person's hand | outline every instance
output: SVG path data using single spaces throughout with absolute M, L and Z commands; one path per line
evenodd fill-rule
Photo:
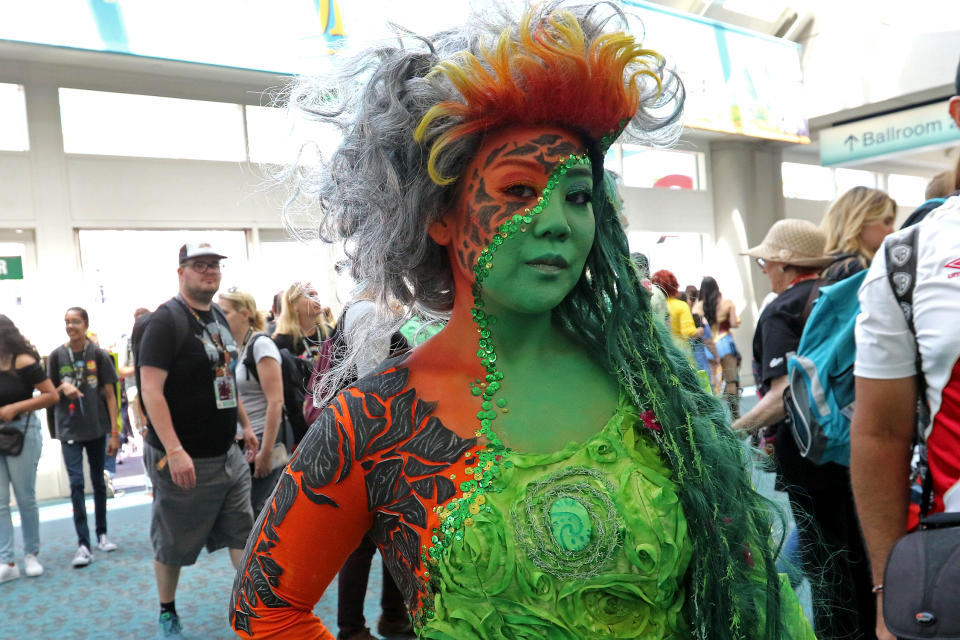
M 0 407 L 0 422 L 10 422 L 15 418 L 17 414 L 14 410 L 12 404 L 8 404 Z
M 61 387 L 60 390 L 63 394 L 67 398 L 75 400 L 83 397 L 84 394 L 80 391 L 77 387 L 70 383 L 64 382 Z
M 259 449 L 259 442 L 252 428 L 248 428 L 243 431 L 244 449 L 246 461 L 249 463 L 254 462 L 256 456 Z
M 193 490 L 196 486 L 196 475 L 194 465 L 191 457 L 184 449 L 180 448 L 171 453 L 167 453 L 167 462 L 170 469 L 171 477 L 175 484 L 179 487 L 186 490 Z
M 264 448 L 257 453 L 254 459 L 254 478 L 262 478 L 267 476 L 272 470 L 272 449 Z
M 113 431 L 110 436 L 107 446 L 106 453 L 107 456 L 112 456 L 116 454 L 119 449 L 120 445 L 119 438 L 119 432 Z

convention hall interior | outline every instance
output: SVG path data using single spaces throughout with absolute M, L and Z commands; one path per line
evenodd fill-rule
M 334 268 L 345 248 L 317 239 L 308 207 L 290 206 L 289 172 L 309 167 L 337 148 L 339 133 L 290 116 L 284 108 L 285 89 L 295 77 L 327 75 L 349 52 L 395 37 L 394 25 L 426 35 L 463 23 L 470 11 L 492 10 L 486 0 L 93 0 L 0 2 L 0 308 L 44 355 L 64 342 L 64 309 L 83 306 L 102 348 L 115 348 L 131 332 L 136 308 L 154 309 L 177 292 L 176 251 L 186 242 L 211 242 L 225 255 L 221 291 L 243 286 L 265 311 L 276 293 L 294 282 L 312 282 L 321 302 L 338 317 L 356 284 Z M 740 311 L 741 325 L 731 331 L 739 344 L 749 346 L 770 284 L 743 251 L 760 243 L 772 223 L 789 217 L 819 224 L 832 200 L 856 185 L 884 190 L 896 201 L 898 225 L 922 202 L 931 178 L 958 165 L 960 134 L 947 109 L 960 57 L 960 15 L 955 0 L 618 0 L 646 35 L 643 44 L 662 53 L 683 81 L 686 92 L 682 137 L 668 149 L 616 143 L 607 151 L 605 166 L 619 175 L 629 249 L 647 254 L 652 272 L 668 266 L 683 287 L 713 275 Z M 0 639 L 145 638 L 155 633 L 155 593 L 150 560 L 149 514 L 151 498 L 136 451 L 119 459 L 110 497 L 111 536 L 121 547 L 79 572 L 69 564 L 74 549 L 69 482 L 58 442 L 45 427 L 37 478 L 45 575 L 0 585 Z M 190 616 L 192 638 L 233 638 L 225 610 L 234 574 L 224 554 L 204 555 L 181 582 L 177 605 Z M 315 611 L 332 625 L 336 616 L 336 592 L 331 587 Z M 375 620 L 379 596 L 379 563 L 375 561 L 366 607 Z M 751 403 L 752 374 L 743 366 L 744 405 Z M 756 481 L 774 496 L 771 478 L 761 473 Z M 15 501 L 11 510 L 19 546 L 19 523 Z M 799 590 L 809 610 L 809 591 Z

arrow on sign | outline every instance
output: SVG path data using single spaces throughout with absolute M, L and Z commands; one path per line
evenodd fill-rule
M 858 142 L 858 138 L 852 134 L 845 139 L 844 144 L 849 145 L 849 150 L 853 152 L 854 145 Z

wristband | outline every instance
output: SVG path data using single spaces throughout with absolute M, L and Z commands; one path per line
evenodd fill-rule
M 182 445 L 180 445 L 169 451 L 167 453 L 168 456 L 179 451 L 183 451 L 184 449 Z
M 872 588 L 872 593 L 874 594 L 878 594 L 882 593 L 884 589 L 884 585 L 882 584 L 877 584 L 879 585 L 874 585 Z

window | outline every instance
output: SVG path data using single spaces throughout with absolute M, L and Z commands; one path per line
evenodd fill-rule
M 842 168 L 835 169 L 836 195 L 840 196 L 856 186 L 862 186 L 874 189 L 878 187 L 878 174 L 871 172 L 862 170 Z
M 75 298 L 91 315 L 91 329 L 99 334 L 102 345 L 109 345 L 132 329 L 133 313 L 139 306 L 153 309 L 177 293 L 178 250 L 185 242 L 208 242 L 225 256 L 221 289 L 237 284 L 244 285 L 253 276 L 247 256 L 247 233 L 243 230 L 208 230 L 82 229 L 77 232 L 84 288 Z
M 65 153 L 227 161 L 246 161 L 242 106 L 234 104 L 141 95 L 103 92 L 61 88 L 59 93 Z
M 245 107 L 250 161 L 255 163 L 290 164 L 315 164 L 320 156 L 327 160 L 340 143 L 342 136 L 335 125 L 323 125 L 300 118 L 296 119 L 285 109 L 281 108 L 254 106 Z
M 928 181 L 926 178 L 915 176 L 899 174 L 889 174 L 887 180 L 887 190 L 889 195 L 900 205 L 917 206 L 925 201 L 925 192 Z
M 628 187 L 653 188 L 665 188 L 689 190 L 700 190 L 699 174 L 700 154 L 686 151 L 655 149 L 635 145 L 623 144 L 622 149 L 622 165 L 624 185 Z
M 25 151 L 29 149 L 29 143 L 25 101 L 23 87 L 15 84 L 0 83 L 0 112 L 3 116 L 0 120 L 0 150 L 17 151 Z
M 831 169 L 817 165 L 788 162 L 782 162 L 781 168 L 784 198 L 830 201 L 835 197 L 835 190 L 833 174 Z

